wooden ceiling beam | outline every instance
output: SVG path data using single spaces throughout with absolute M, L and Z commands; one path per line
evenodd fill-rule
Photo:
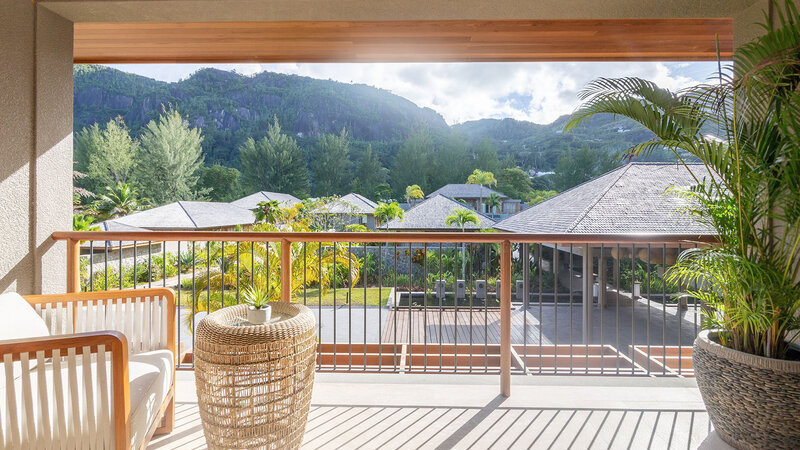
M 605 19 L 601 20 L 482 20 L 239 22 L 139 23 L 75 23 L 74 63 L 170 63 L 221 62 L 509 62 L 532 61 L 666 61 L 715 60 L 717 53 L 716 42 L 718 38 L 722 58 L 729 59 L 733 52 L 733 23 L 731 19 Z

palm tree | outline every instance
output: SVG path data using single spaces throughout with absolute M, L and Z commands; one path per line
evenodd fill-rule
M 475 169 L 472 174 L 469 175 L 466 184 L 477 184 L 483 186 L 492 186 L 497 184 L 497 181 L 492 172 L 487 171 L 483 171 L 479 169 Z M 479 203 L 476 208 L 479 212 L 483 203 L 482 188 L 481 190 Z
M 93 231 L 98 229 L 98 227 L 93 225 L 95 218 L 87 215 L 79 214 L 73 214 L 73 231 Z
M 467 224 L 471 223 L 477 226 L 480 224 L 479 218 L 475 212 L 469 209 L 463 208 L 454 208 L 445 220 L 445 224 L 448 226 L 459 226 L 462 232 L 464 231 Z
M 277 220 L 280 210 L 280 206 L 278 200 L 273 200 L 269 201 L 263 201 L 258 203 L 256 208 L 252 210 L 255 216 L 256 222 L 265 222 L 269 224 L 275 224 Z
M 711 246 L 684 251 L 666 278 L 692 288 L 685 294 L 698 299 L 713 313 L 704 316 L 704 327 L 719 329 L 718 337 L 722 345 L 741 351 L 770 358 L 785 358 L 800 326 L 797 314 L 800 309 L 800 131 L 800 80 L 797 69 L 800 65 L 800 14 L 787 3 L 786 12 L 779 15 L 780 28 L 767 25 L 765 35 L 739 48 L 732 67 L 720 68 L 719 81 L 672 92 L 640 78 L 598 79 L 590 82 L 580 95 L 584 103 L 572 116 L 564 129 L 568 131 L 597 114 L 612 114 L 629 118 L 649 129 L 656 137 L 627 150 L 622 156 L 645 156 L 657 149 L 669 149 L 697 182 L 690 190 L 671 189 L 690 201 L 689 213 L 714 229 L 720 242 Z M 697 172 L 684 161 L 695 157 L 712 176 Z
M 487 207 L 487 212 L 490 210 L 495 213 L 494 208 L 499 208 L 501 205 L 501 200 L 499 195 L 495 193 L 491 193 L 487 198 L 486 203 L 485 203 Z
M 421 189 L 419 185 L 413 184 L 415 185 L 408 186 L 405 191 L 405 195 L 406 203 L 412 204 L 410 201 L 424 198 L 424 193 L 422 189 Z
M 103 195 L 92 205 L 92 209 L 100 220 L 105 220 L 130 214 L 137 211 L 144 209 L 148 206 L 148 200 L 139 198 L 137 189 L 129 184 L 118 183 L 114 188 L 110 187 L 106 187 L 107 193 Z
M 379 225 L 384 224 L 387 230 L 389 222 L 394 219 L 403 220 L 404 216 L 404 212 L 397 202 L 385 203 L 381 201 L 375 209 L 374 214 L 375 218 Z

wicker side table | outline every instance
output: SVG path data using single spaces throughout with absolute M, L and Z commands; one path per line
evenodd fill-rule
M 243 305 L 224 308 L 205 317 L 196 328 L 194 352 L 196 387 L 201 418 L 208 448 L 260 449 L 299 448 L 303 439 L 313 386 L 316 350 L 315 319 L 311 310 L 301 304 L 271 303 L 273 320 L 263 325 L 250 325 L 246 320 L 247 307 Z

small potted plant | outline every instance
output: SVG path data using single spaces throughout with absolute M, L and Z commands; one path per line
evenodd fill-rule
M 260 325 L 265 323 L 271 319 L 271 307 L 269 304 L 269 297 L 267 289 L 257 286 L 249 286 L 243 292 L 243 299 L 249 306 L 247 314 L 247 318 L 248 322 L 254 325 Z

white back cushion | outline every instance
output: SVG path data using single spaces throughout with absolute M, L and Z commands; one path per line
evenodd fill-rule
M 0 340 L 5 340 L 47 336 L 51 335 L 44 321 L 30 304 L 17 293 L 5 293 L 0 295 Z

